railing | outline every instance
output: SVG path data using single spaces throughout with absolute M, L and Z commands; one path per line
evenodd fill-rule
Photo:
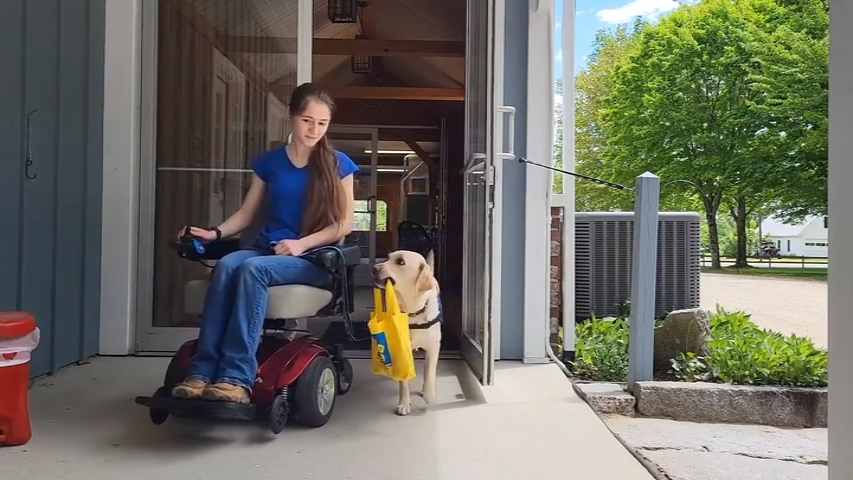
M 751 266 L 765 268 L 798 268 L 802 269 L 811 268 L 828 268 L 828 257 L 788 256 L 780 258 L 767 258 L 749 257 L 746 262 Z M 730 266 L 735 264 L 735 258 L 721 257 L 721 263 L 723 267 Z M 702 266 L 710 266 L 712 261 L 710 255 L 704 255 L 702 259 Z

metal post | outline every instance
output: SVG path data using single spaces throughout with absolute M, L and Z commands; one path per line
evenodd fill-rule
M 654 325 L 656 286 L 660 178 L 652 173 L 647 172 L 637 177 L 635 192 L 635 203 L 633 249 L 633 262 L 631 292 L 628 376 L 628 390 L 633 393 L 637 381 L 653 381 Z

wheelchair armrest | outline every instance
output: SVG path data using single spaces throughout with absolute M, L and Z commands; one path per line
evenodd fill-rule
M 337 270 L 343 267 L 355 266 L 361 264 L 361 249 L 358 244 L 350 243 L 344 245 L 321 247 L 302 255 L 302 257 L 307 259 L 316 265 L 323 267 L 330 270 Z
M 169 243 L 176 249 L 179 256 L 186 259 L 195 261 L 204 260 L 219 260 L 225 256 L 241 248 L 240 238 L 229 238 L 204 244 L 204 253 L 198 253 L 191 242 L 183 242 L 173 241 Z

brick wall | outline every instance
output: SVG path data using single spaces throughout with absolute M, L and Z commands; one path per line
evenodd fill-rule
M 550 256 L 550 322 L 551 344 L 555 352 L 560 353 L 558 346 L 562 344 L 558 334 L 558 329 L 562 320 L 562 287 L 561 282 L 563 261 L 561 245 L 564 225 L 563 218 L 563 207 L 551 207 Z

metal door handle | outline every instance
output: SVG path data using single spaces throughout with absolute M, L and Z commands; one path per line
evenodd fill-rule
M 465 174 L 470 167 L 471 164 L 476 160 L 483 160 L 487 159 L 487 155 L 483 153 L 474 153 L 468 161 L 466 161 L 463 167 L 459 172 L 459 174 Z
M 38 111 L 34 109 L 26 117 L 27 150 L 25 165 L 25 175 L 27 179 L 32 180 L 36 179 L 38 174 L 30 174 L 30 169 L 33 164 L 33 133 L 31 116 Z
M 515 122 L 516 108 L 511 106 L 500 106 L 495 109 L 498 113 L 502 114 L 506 117 L 508 125 L 508 137 L 506 141 L 508 151 L 495 154 L 496 159 L 511 160 L 515 160 L 516 156 L 514 152 L 515 130 Z

